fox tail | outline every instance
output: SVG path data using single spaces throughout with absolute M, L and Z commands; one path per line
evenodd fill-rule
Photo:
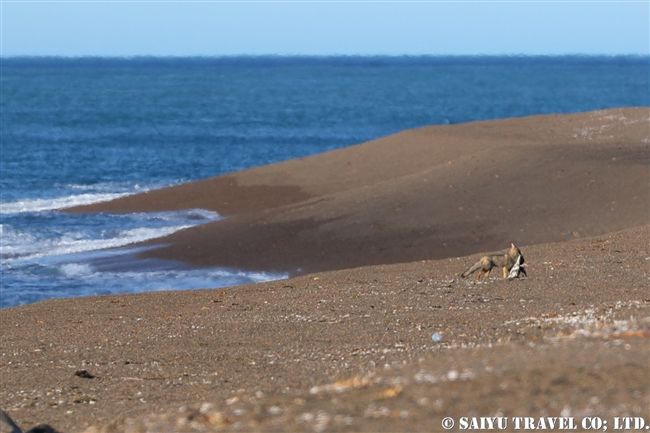
M 461 274 L 461 277 L 465 278 L 482 267 L 482 261 L 479 261 L 476 263 L 466 271 Z

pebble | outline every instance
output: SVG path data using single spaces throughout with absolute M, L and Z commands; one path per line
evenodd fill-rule
M 442 336 L 441 334 L 436 332 L 432 336 L 432 341 L 436 343 L 438 343 L 442 341 Z

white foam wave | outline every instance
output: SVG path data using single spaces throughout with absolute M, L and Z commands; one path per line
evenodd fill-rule
M 89 184 L 78 184 L 74 183 L 68 184 L 55 184 L 55 188 L 65 191 L 84 191 L 88 193 L 140 193 L 167 187 L 187 182 L 189 179 L 168 179 L 164 180 L 150 181 L 145 184 L 134 183 L 133 181 L 120 181 L 122 182 L 113 181 L 101 182 Z
M 133 194 L 131 193 L 87 193 L 83 194 L 47 199 L 38 198 L 36 199 L 26 199 L 13 202 L 0 202 L 0 214 L 15 214 L 31 212 L 40 212 L 61 209 L 74 206 L 92 204 L 111 200 Z
M 134 184 L 130 182 L 100 182 L 102 183 L 86 184 L 62 184 L 54 185 L 66 189 L 81 191 L 87 191 L 96 193 L 101 192 L 112 192 L 110 193 L 133 191 L 137 192 L 150 190 L 147 188 L 142 188 L 138 183 Z
M 37 284 L 21 285 L 20 290 L 6 290 L 0 301 L 0 308 L 34 302 L 53 298 L 135 293 L 171 290 L 191 290 L 209 288 L 220 288 L 271 280 L 286 279 L 288 275 L 220 268 L 196 269 L 175 269 L 155 270 L 155 265 L 150 271 L 145 268 L 138 271 L 102 271 L 87 263 L 55 264 L 56 274 L 44 273 L 40 276 L 30 274 L 24 276 L 31 281 L 38 280 Z
M 217 212 L 196 208 L 194 209 L 188 209 L 175 211 L 159 212 L 154 212 L 133 214 L 134 216 L 138 216 L 145 220 L 150 221 L 158 220 L 159 221 L 200 221 L 204 222 L 207 220 L 211 221 L 221 219 L 221 217 Z
M 80 263 L 68 263 L 60 266 L 60 270 L 64 276 L 69 277 L 77 277 L 89 275 L 92 275 L 94 272 L 90 266 L 91 265 Z
M 6 260 L 10 260 L 15 264 L 33 259 L 56 256 L 63 256 L 111 248 L 115 248 L 166 236 L 180 230 L 194 226 L 186 224 L 156 228 L 136 228 L 118 232 L 116 236 L 104 239 L 85 239 L 80 235 L 69 233 L 64 237 L 56 239 L 47 239 L 29 242 L 22 242 L 15 246 L 7 245 L 2 246 L 2 257 Z
M 18 256 L 25 253 L 25 246 L 31 245 L 37 242 L 35 237 L 33 235 L 15 230 L 10 224 L 0 224 L 0 258 L 4 259 Z
M 168 235 L 180 230 L 220 219 L 219 213 L 200 209 L 187 209 L 189 210 L 150 213 L 81 215 L 52 213 L 46 214 L 4 216 L 5 222 L 0 225 L 0 258 L 6 261 L 21 260 L 81 253 L 97 250 L 120 247 Z

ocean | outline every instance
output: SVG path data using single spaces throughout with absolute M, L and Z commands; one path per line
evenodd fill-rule
M 101 201 L 257 166 L 345 147 L 414 127 L 553 113 L 569 113 L 616 107 L 650 105 L 650 70 L 648 57 L 242 57 L 204 58 L 0 58 L 0 112 L 1 116 L 0 191 L 0 308 L 53 298 L 229 286 L 287 277 L 249 269 L 193 268 L 181 263 L 139 259 L 136 243 L 221 218 L 218 214 L 200 209 L 161 213 L 74 215 L 60 211 L 67 206 Z

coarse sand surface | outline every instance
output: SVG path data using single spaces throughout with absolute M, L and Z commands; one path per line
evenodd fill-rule
M 196 266 L 221 266 L 289 272 L 294 278 L 239 287 L 53 300 L 1 310 L 0 406 L 23 430 L 43 423 L 60 432 L 341 431 L 442 431 L 442 419 L 451 416 L 457 427 L 461 417 L 508 417 L 510 431 L 516 428 L 512 417 L 572 417 L 580 432 L 584 417 L 599 417 L 613 429 L 615 417 L 639 417 L 650 425 L 650 229 L 649 109 L 632 108 L 566 115 L 542 116 L 417 129 L 337 151 L 230 174 L 72 210 L 76 212 L 124 212 L 197 208 L 211 209 L 229 218 L 180 232 L 155 242 L 162 246 L 146 253 L 150 256 L 183 261 Z M 526 260 L 527 277 L 505 281 L 496 270 L 488 280 L 458 277 L 486 252 L 502 254 L 512 241 L 520 247 Z

